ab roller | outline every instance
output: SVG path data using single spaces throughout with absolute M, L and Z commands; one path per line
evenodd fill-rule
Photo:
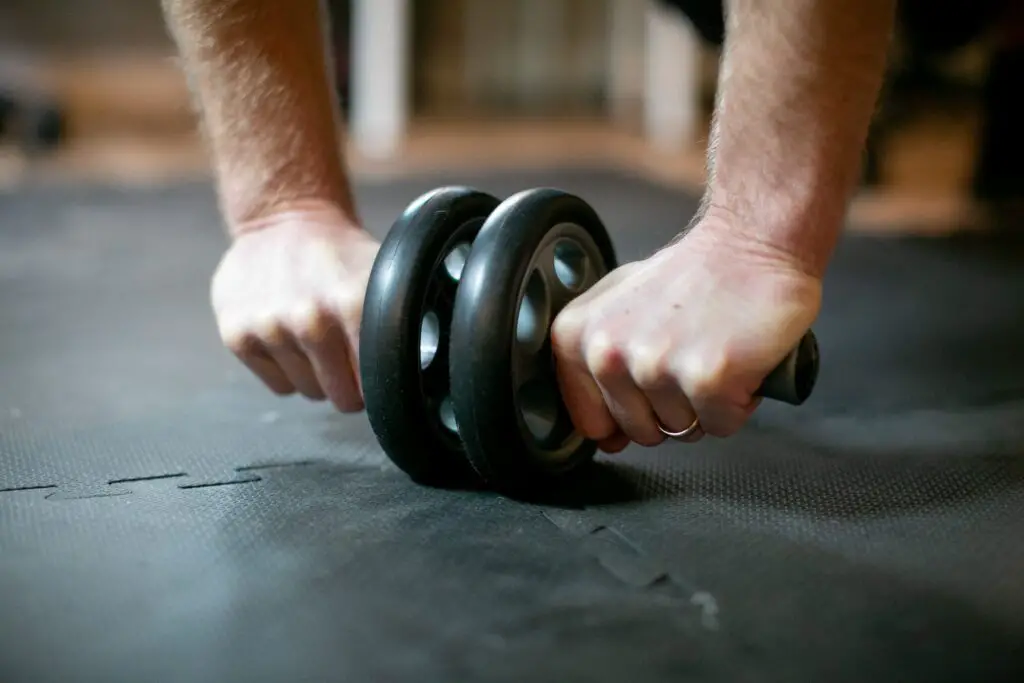
M 428 192 L 408 206 L 383 241 L 368 282 L 360 335 L 360 369 L 369 423 L 387 456 L 415 482 L 440 486 L 480 483 L 508 492 L 538 489 L 590 462 L 597 446 L 576 432 L 559 394 L 550 340 L 550 325 L 561 310 L 617 266 L 610 237 L 592 206 L 573 194 L 546 188 L 524 191 L 503 201 L 473 188 L 447 187 Z M 818 374 L 818 349 L 813 332 L 808 332 L 797 346 L 763 382 L 758 395 L 799 406 L 809 396 Z

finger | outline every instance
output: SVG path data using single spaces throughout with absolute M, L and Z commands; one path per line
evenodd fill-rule
M 688 443 L 697 443 L 705 434 L 701 422 L 694 423 L 698 418 L 698 414 L 678 385 L 674 384 L 645 389 L 645 394 L 660 424 L 667 432 L 678 433 L 693 427 L 692 431 L 683 436 L 669 438 Z
M 556 375 L 560 393 L 574 426 L 586 438 L 597 441 L 607 438 L 618 431 L 618 426 L 606 405 L 603 393 L 588 371 L 584 363 L 573 360 L 556 360 Z
M 733 435 L 743 427 L 760 404 L 761 398 L 756 398 L 745 404 L 739 404 L 726 398 L 707 399 L 699 404 L 697 410 L 701 417 L 701 428 L 707 434 L 722 438 Z
M 562 399 L 577 430 L 585 437 L 599 442 L 613 435 L 619 430 L 606 405 L 603 394 L 592 376 L 582 355 L 581 327 L 575 318 L 568 316 L 564 318 L 557 318 L 553 324 L 551 334 L 552 351 L 555 358 L 556 376 Z
M 599 296 L 626 278 L 629 273 L 635 270 L 637 264 L 631 263 L 623 265 L 607 274 L 588 289 L 582 292 L 568 303 L 560 312 L 556 321 L 560 318 L 580 319 L 589 305 Z
M 318 383 L 326 396 L 339 411 L 345 413 L 357 412 L 364 408 L 355 372 L 348 336 L 337 317 L 325 312 L 319 312 L 304 327 L 303 331 L 298 337 L 299 344 L 309 361 Z
M 598 448 L 603 452 L 609 454 L 615 454 L 624 450 L 630 444 L 630 438 L 624 433 L 619 431 L 611 436 L 598 442 Z
M 730 371 L 728 359 L 722 351 L 716 353 L 694 353 L 684 358 L 678 358 L 673 368 L 675 376 L 680 378 L 682 387 L 700 418 L 701 427 L 705 434 L 722 438 L 733 435 L 741 429 L 761 401 L 742 388 L 745 383 L 736 379 L 734 373 Z
M 328 336 L 337 337 L 309 347 L 308 352 L 313 369 L 326 396 L 339 411 L 345 413 L 353 413 L 362 410 L 364 405 L 356 372 L 353 367 L 352 356 L 345 334 L 339 331 Z
M 634 381 L 644 394 L 657 420 L 666 431 L 674 433 L 684 432 L 694 426 L 694 429 L 684 436 L 670 437 L 683 442 L 694 443 L 705 435 L 698 422 L 696 428 L 697 413 L 667 363 L 663 361 L 664 355 L 647 349 L 638 349 L 630 356 L 630 371 Z
M 242 334 L 233 337 L 226 335 L 222 338 L 226 347 L 259 379 L 274 393 L 283 396 L 294 394 L 296 389 L 284 372 L 267 352 L 260 341 L 253 335 Z
M 311 400 L 324 400 L 326 396 L 318 381 L 310 360 L 301 350 L 295 339 L 288 333 L 279 329 L 264 337 L 264 343 L 268 352 L 300 394 Z
M 623 353 L 615 346 L 607 335 L 599 333 L 590 339 L 585 350 L 588 367 L 601 391 L 609 412 L 621 429 L 632 441 L 645 446 L 656 446 L 666 439 L 659 429 L 653 410 L 645 395 L 634 382 Z
M 355 390 L 358 396 L 358 404 L 363 405 L 362 393 L 363 389 L 359 358 L 359 348 L 364 301 L 362 296 L 347 296 L 340 299 L 336 304 L 337 320 L 341 321 L 347 344 L 347 358 L 350 364 Z
M 566 307 L 585 306 L 589 304 L 596 298 L 615 285 L 622 281 L 633 268 L 635 264 L 626 264 L 608 273 L 589 288 L 578 295 Z

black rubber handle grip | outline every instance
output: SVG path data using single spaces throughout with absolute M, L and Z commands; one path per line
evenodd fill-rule
M 798 406 L 805 402 L 812 392 L 817 379 L 819 368 L 819 350 L 817 340 L 812 330 L 808 331 L 798 344 L 774 370 L 765 378 L 755 395 Z

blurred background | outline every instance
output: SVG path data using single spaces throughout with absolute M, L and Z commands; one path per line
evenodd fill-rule
M 702 182 L 707 123 L 713 99 L 718 50 L 714 4 L 679 1 L 683 8 L 639 0 L 330 0 L 338 88 L 352 132 L 349 155 L 354 173 L 396 173 L 443 166 L 478 168 L 482 165 L 615 163 L 691 188 Z M 183 77 L 176 66 L 158 2 L 129 0 L 7 0 L 0 5 L 0 181 L 8 186 L 41 178 L 86 178 L 128 183 L 160 182 L 207 173 Z M 1019 197 L 1021 136 L 1012 124 L 1023 106 L 1012 99 L 1022 75 L 1024 22 L 992 1 L 904 2 L 888 81 L 866 159 L 863 189 L 854 206 L 854 223 L 864 227 L 938 230 L 978 224 L 981 209 Z

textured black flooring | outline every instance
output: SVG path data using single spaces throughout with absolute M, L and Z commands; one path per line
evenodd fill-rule
M 0 196 L 0 678 L 5 682 L 457 681 L 908 681 L 1024 680 L 1024 590 L 1024 242 L 1011 236 L 926 240 L 849 237 L 843 243 L 827 284 L 826 309 L 816 326 L 824 357 L 818 392 L 803 409 L 765 405 L 747 430 L 730 440 L 630 450 L 595 472 L 594 480 L 548 505 L 527 505 L 480 493 L 444 492 L 415 487 L 387 464 L 361 416 L 339 417 L 325 406 L 271 397 L 219 346 L 208 304 L 208 279 L 224 245 L 210 189 L 199 185 L 130 192 L 84 187 L 36 188 Z M 579 192 L 605 216 L 624 261 L 649 253 L 688 221 L 694 200 L 616 173 L 567 171 L 477 178 L 478 186 L 503 194 L 546 183 Z M 465 182 L 465 177 L 434 177 L 360 188 L 364 215 L 380 234 L 413 196 L 439 183 Z

